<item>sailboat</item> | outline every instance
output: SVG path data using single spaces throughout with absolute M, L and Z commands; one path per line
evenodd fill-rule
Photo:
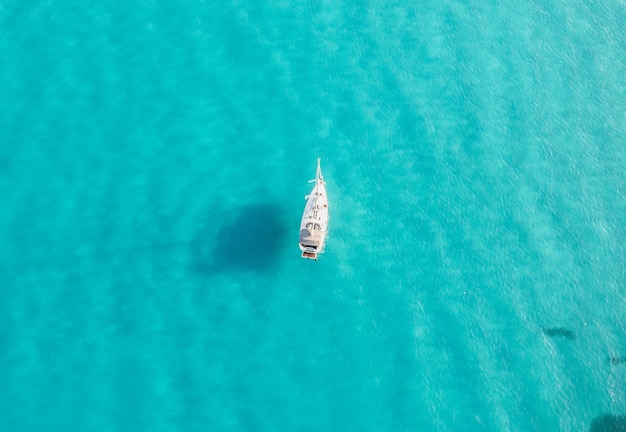
M 302 258 L 312 259 L 317 260 L 319 254 L 323 253 L 326 235 L 328 227 L 329 215 L 328 201 L 326 191 L 326 184 L 323 178 L 320 165 L 320 158 L 317 159 L 316 178 L 308 182 L 315 183 L 314 187 L 309 195 L 305 196 L 306 203 L 301 222 L 300 233 L 300 240 L 299 245 L 302 252 Z

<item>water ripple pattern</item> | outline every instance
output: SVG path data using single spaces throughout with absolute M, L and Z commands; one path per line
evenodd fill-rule
M 268 0 L 95 2 L 36 0 L 30 2 L 0 1 L 0 337 L 0 423 L 6 431 L 580 431 L 603 432 L 626 430 L 626 224 L 626 10 L 623 0 L 416 1 Z M 321 157 L 330 199 L 331 224 L 324 254 L 317 263 L 299 258 L 299 223 L 317 157 Z

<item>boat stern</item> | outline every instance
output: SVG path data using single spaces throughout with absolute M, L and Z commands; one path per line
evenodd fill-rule
M 316 260 L 317 262 L 318 258 L 318 253 L 315 251 L 311 251 L 303 250 L 302 253 L 301 257 L 303 258 Z
M 319 226 L 315 227 L 313 223 L 308 223 L 305 227 L 301 229 L 299 246 L 302 252 L 301 258 L 304 258 L 317 260 L 320 253 L 322 252 L 324 243 L 324 233 L 318 229 L 315 229 L 320 227 Z

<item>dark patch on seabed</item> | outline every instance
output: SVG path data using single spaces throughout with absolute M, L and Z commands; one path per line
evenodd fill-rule
M 626 363 L 626 356 L 609 356 L 607 359 L 607 363 L 614 365 L 618 365 L 621 364 Z
M 626 432 L 626 416 L 603 415 L 595 418 L 592 422 L 589 431 L 592 432 Z
M 570 340 L 575 340 L 576 336 L 575 332 L 569 329 L 561 327 L 546 328 L 542 327 L 542 330 L 545 335 L 551 337 L 561 337 Z
M 200 231 L 192 245 L 192 267 L 195 272 L 207 276 L 222 272 L 247 271 L 261 274 L 270 272 L 277 260 L 284 245 L 287 229 L 281 218 L 281 205 L 276 203 L 260 203 L 244 206 L 234 212 L 234 216 L 227 220 L 212 220 L 209 216 L 205 222 L 205 228 Z M 215 235 L 207 235 L 212 231 L 207 228 L 212 224 L 222 224 Z

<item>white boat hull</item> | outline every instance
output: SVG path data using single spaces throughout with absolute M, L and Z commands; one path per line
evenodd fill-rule
M 329 217 L 328 200 L 326 190 L 326 185 L 321 174 L 320 161 L 318 158 L 318 165 L 316 175 L 315 184 L 311 192 L 305 199 L 307 200 L 301 221 L 300 234 L 300 249 L 304 258 L 317 260 L 319 254 L 323 253 L 328 226 Z

